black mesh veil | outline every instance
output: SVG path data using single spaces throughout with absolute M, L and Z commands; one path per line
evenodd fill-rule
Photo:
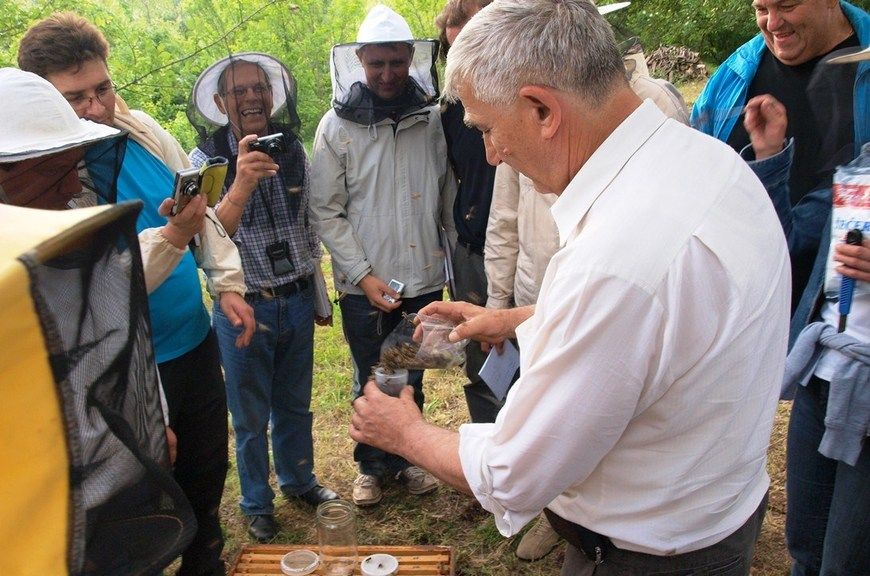
M 332 47 L 330 60 L 330 69 L 333 93 L 333 108 L 340 117 L 362 125 L 371 125 L 395 113 L 406 114 L 433 104 L 439 97 L 439 87 L 436 67 L 439 45 L 438 40 L 414 40 L 411 44 L 414 50 L 410 65 L 408 82 L 403 94 L 391 101 L 380 100 L 367 88 L 365 72 L 357 53 L 365 44 L 357 43 L 340 44 Z
M 0 156 L 0 178 L 3 190 L 0 202 L 28 208 L 57 209 L 94 206 L 98 204 L 113 203 L 117 200 L 117 179 L 126 152 L 127 134 L 123 132 L 87 145 L 74 147 L 11 163 L 4 163 Z M 71 186 L 69 180 L 74 172 L 78 172 L 78 185 Z
M 70 574 L 157 574 L 183 550 L 194 535 L 196 523 L 183 493 L 171 477 L 155 359 L 151 344 L 147 302 L 135 222 L 142 204 L 132 201 L 101 211 L 87 221 L 91 226 L 73 228 L 60 239 L 53 238 L 19 257 L 30 276 L 30 290 L 38 315 L 64 419 L 70 463 L 71 524 L 68 560 Z

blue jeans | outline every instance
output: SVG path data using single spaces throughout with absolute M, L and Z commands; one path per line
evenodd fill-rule
M 787 445 L 787 500 L 786 537 L 789 551 L 793 559 L 792 576 L 870 574 L 870 457 L 866 442 L 855 467 L 827 458 L 817 451 L 825 429 L 824 421 L 830 384 L 813 376 L 806 387 L 798 386 L 790 418 Z
M 361 395 L 363 387 L 372 373 L 375 365 L 379 362 L 381 345 L 394 328 L 401 322 L 403 313 L 414 313 L 428 304 L 442 299 L 442 291 L 438 291 L 411 298 L 402 298 L 400 307 L 390 313 L 386 313 L 373 307 L 364 295 L 346 294 L 339 302 L 341 310 L 343 331 L 351 352 L 354 370 L 353 399 Z M 410 464 L 403 458 L 383 451 L 369 445 L 357 443 L 354 450 L 354 459 L 358 464 L 361 473 L 382 477 L 404 470 Z M 414 398 L 418 407 L 422 410 L 424 399 L 422 387 L 423 371 L 410 370 L 408 384 L 414 387 Z
M 218 335 L 227 388 L 227 402 L 235 432 L 237 465 L 242 497 L 240 507 L 245 515 L 272 514 L 274 493 L 269 484 L 269 463 L 268 430 L 270 419 L 275 469 L 280 488 L 287 495 L 298 495 L 316 486 L 313 468 L 312 415 L 310 408 L 312 383 L 314 316 L 313 295 L 311 286 L 294 295 L 270 299 L 247 299 L 253 308 L 258 328 L 249 347 L 237 349 L 234 341 L 239 332 L 215 305 L 214 324 Z

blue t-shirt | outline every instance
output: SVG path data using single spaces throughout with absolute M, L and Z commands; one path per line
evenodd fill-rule
M 161 363 L 177 358 L 198 346 L 207 336 L 211 321 L 203 304 L 197 267 L 191 252 L 187 251 L 175 269 L 161 285 L 149 295 L 149 304 L 153 343 L 157 362 Z M 117 201 L 143 200 L 144 206 L 137 220 L 137 231 L 166 225 L 166 218 L 159 215 L 158 208 L 162 201 L 173 193 L 174 175 L 165 164 L 132 139 L 129 139 L 117 183 Z M 100 174 L 91 174 L 95 180 L 100 179 Z

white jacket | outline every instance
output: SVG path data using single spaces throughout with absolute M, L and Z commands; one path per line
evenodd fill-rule
M 368 126 L 340 118 L 331 109 L 322 118 L 316 134 L 312 159 L 310 212 L 312 225 L 331 254 L 336 289 L 342 292 L 364 294 L 356 284 L 369 272 L 386 282 L 395 279 L 405 283 L 404 296 L 413 297 L 442 289 L 445 282 L 444 253 L 439 240 L 442 226 L 453 239 L 455 234 L 451 213 L 457 185 L 447 159 L 446 143 L 437 106 L 431 106 L 403 116 L 396 124 L 389 118 Z

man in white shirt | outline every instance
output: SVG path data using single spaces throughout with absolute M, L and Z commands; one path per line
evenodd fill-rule
M 452 335 L 496 343 L 516 334 L 522 350 L 521 373 L 495 423 L 462 425 L 458 434 L 425 423 L 408 390 L 395 399 L 369 385 L 355 403 L 350 436 L 403 456 L 482 502 L 504 535 L 515 534 L 547 505 L 548 519 L 569 544 L 562 573 L 629 574 L 705 572 L 747 575 L 767 500 L 766 453 L 783 370 L 789 309 L 789 258 L 776 215 L 761 184 L 728 147 L 667 118 L 650 102 L 643 103 L 631 90 L 610 28 L 587 0 L 502 0 L 482 10 L 463 29 L 448 55 L 445 95 L 463 100 L 467 122 L 483 131 L 489 162 L 504 161 L 533 180 L 538 190 L 561 195 L 552 210 L 563 246 L 548 266 L 536 307 L 491 311 L 465 303 L 433 303 L 422 310 L 462 321 Z

